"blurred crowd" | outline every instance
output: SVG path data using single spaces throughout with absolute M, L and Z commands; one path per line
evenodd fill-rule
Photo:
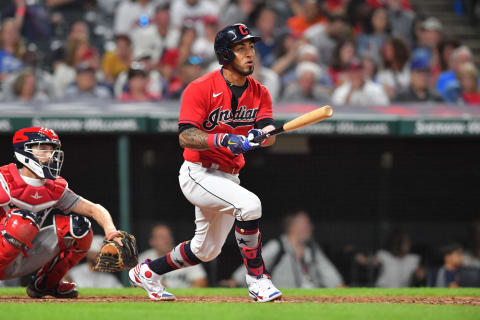
M 253 77 L 261 81 L 269 90 L 274 101 L 308 101 L 319 104 L 382 105 L 413 102 L 441 102 L 471 104 L 480 104 L 479 72 L 473 61 L 472 51 L 457 40 L 445 38 L 443 25 L 437 18 L 420 16 L 413 11 L 408 0 L 111 0 L 5 0 L 0 3 L 1 16 L 0 37 L 0 101 L 10 102 L 43 103 L 84 99 L 111 100 L 126 102 L 157 101 L 179 98 L 188 83 L 205 73 L 220 68 L 215 56 L 213 45 L 217 31 L 226 25 L 239 22 L 247 24 L 254 33 L 262 37 L 262 41 L 256 44 L 257 61 Z

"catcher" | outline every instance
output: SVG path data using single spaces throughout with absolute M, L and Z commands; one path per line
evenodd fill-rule
M 27 290 L 27 294 L 32 298 L 41 298 L 45 296 L 52 296 L 58 298 L 76 298 L 78 294 L 75 283 L 62 281 L 63 276 L 84 257 L 92 242 L 92 233 L 91 224 L 88 218 L 92 218 L 103 228 L 105 235 L 104 249 L 97 260 L 100 271 L 116 271 L 121 264 L 124 257 L 126 261 L 136 260 L 136 248 L 134 238 L 123 232 L 117 230 L 108 211 L 99 204 L 95 204 L 77 195 L 68 187 L 68 183 L 60 175 L 64 157 L 59 137 L 53 129 L 33 127 L 22 129 L 16 132 L 13 137 L 14 163 L 0 167 L 0 280 L 18 278 L 32 273 L 38 270 Z M 53 217 L 53 225 L 41 228 L 50 211 L 54 208 L 64 212 Z M 131 251 L 130 258 L 120 251 Z M 119 250 L 120 254 L 115 254 L 115 250 Z

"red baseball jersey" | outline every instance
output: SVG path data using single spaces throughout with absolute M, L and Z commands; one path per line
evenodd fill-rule
M 179 120 L 179 124 L 190 124 L 207 133 L 228 133 L 246 136 L 248 131 L 253 128 L 256 122 L 263 119 L 273 119 L 272 108 L 272 99 L 267 89 L 261 84 L 250 76 L 246 77 L 249 85 L 238 100 L 238 105 L 234 115 L 231 107 L 232 93 L 221 73 L 218 69 L 201 77 L 189 84 L 183 92 Z M 227 148 L 223 148 L 211 149 L 202 151 L 185 148 L 183 155 L 185 160 L 193 162 L 201 162 L 208 167 L 215 163 L 224 168 L 240 170 L 245 164 L 243 154 L 235 155 Z

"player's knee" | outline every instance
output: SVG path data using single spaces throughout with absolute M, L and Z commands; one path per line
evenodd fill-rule
M 38 222 L 35 215 L 31 212 L 27 210 L 14 208 L 10 210 L 4 220 L 4 224 L 2 227 L 5 239 L 6 239 L 14 246 L 20 248 L 27 247 L 32 247 L 32 241 L 40 229 Z
M 86 217 L 73 214 L 68 216 L 60 215 L 55 215 L 55 224 L 60 250 L 63 250 L 67 248 L 74 247 L 77 251 L 86 252 L 90 247 L 92 242 L 93 234 L 90 221 Z M 69 241 L 71 239 L 74 241 Z
M 247 204 L 242 208 L 241 213 L 240 219 L 244 221 L 256 220 L 262 217 L 262 211 L 261 202 L 257 195 L 252 194 L 252 196 L 249 200 Z
M 202 247 L 201 248 L 195 247 L 192 246 L 191 248 L 194 255 L 203 262 L 207 262 L 211 261 L 217 257 L 221 252 L 221 247 L 217 246 L 208 248 Z

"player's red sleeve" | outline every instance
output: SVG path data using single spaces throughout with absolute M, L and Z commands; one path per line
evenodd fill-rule
M 273 119 L 272 103 L 272 99 L 267 89 L 263 86 L 261 86 L 261 100 L 258 113 L 256 118 L 256 122 L 263 119 Z
M 201 91 L 200 85 L 194 83 L 190 83 L 185 89 L 182 95 L 180 114 L 178 124 L 191 124 L 199 128 L 203 127 L 202 126 L 202 122 L 205 118 L 206 110 L 207 110 L 206 99 L 209 96 Z
M 8 187 L 3 179 L 3 177 L 0 177 L 0 206 L 3 206 L 9 204 L 11 200 L 10 195 L 8 189 Z

